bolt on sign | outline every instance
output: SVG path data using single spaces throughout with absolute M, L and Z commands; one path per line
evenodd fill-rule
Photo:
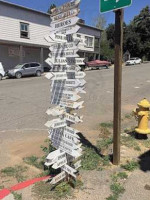
M 45 162 L 45 166 L 54 168 L 55 169 L 61 169 L 61 173 L 56 176 L 51 180 L 50 184 L 55 184 L 67 177 L 68 178 L 76 178 L 76 174 L 78 169 L 81 165 L 81 161 L 78 159 L 81 155 L 82 151 L 81 147 L 80 138 L 77 133 L 80 132 L 70 126 L 73 124 L 77 124 L 83 122 L 83 116 L 79 116 L 73 112 L 74 108 L 76 110 L 83 108 L 84 101 L 79 101 L 80 97 L 80 93 L 86 93 L 84 90 L 84 86 L 86 82 L 84 78 L 86 74 L 84 72 L 80 72 L 81 69 L 79 65 L 84 65 L 84 58 L 80 58 L 78 54 L 78 44 L 83 41 L 73 36 L 80 28 L 77 24 L 79 18 L 77 16 L 80 10 L 79 7 L 80 0 L 74 0 L 52 10 L 50 29 L 50 35 L 45 36 L 45 40 L 50 44 L 49 50 L 50 50 L 49 56 L 45 62 L 51 66 L 51 72 L 47 73 L 45 77 L 51 81 L 51 104 L 56 106 L 55 107 L 51 106 L 46 112 L 49 116 L 57 117 L 54 119 L 50 120 L 44 125 L 49 128 L 49 134 L 48 138 L 50 139 L 51 143 L 56 150 L 50 153 L 47 157 Z
M 100 12 L 102 13 L 111 11 L 119 9 L 130 6 L 132 4 L 132 0 L 100 0 Z

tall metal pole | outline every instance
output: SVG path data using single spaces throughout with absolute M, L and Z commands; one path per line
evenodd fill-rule
M 115 58 L 114 77 L 114 118 L 113 137 L 113 163 L 114 165 L 118 165 L 120 162 L 120 142 L 121 124 L 121 96 L 122 78 L 122 58 L 123 40 L 123 9 L 118 9 L 120 10 L 115 11 Z

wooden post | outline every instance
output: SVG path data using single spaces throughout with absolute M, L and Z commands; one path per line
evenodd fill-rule
M 113 163 L 114 165 L 118 165 L 120 162 L 120 142 L 121 124 L 121 95 L 122 77 L 122 56 L 123 38 L 123 9 L 118 9 L 120 10 L 115 11 L 115 58 L 114 77 L 114 118 L 113 137 Z

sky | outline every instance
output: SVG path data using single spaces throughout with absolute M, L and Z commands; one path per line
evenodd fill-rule
M 85 20 L 86 24 L 90 25 L 94 25 L 94 20 L 97 16 L 101 15 L 100 12 L 100 6 L 99 4 L 100 0 L 81 0 L 80 9 L 81 10 L 79 16 L 81 18 Z M 38 10 L 46 13 L 50 5 L 54 3 L 57 6 L 59 6 L 69 1 L 70 0 L 5 0 L 5 1 L 13 3 L 24 6 L 24 7 L 28 7 L 32 9 Z M 128 24 L 133 19 L 135 15 L 138 15 L 141 9 L 148 5 L 150 6 L 150 0 L 132 0 L 132 4 L 131 6 L 124 9 L 124 21 Z M 107 25 L 111 23 L 114 23 L 115 17 L 114 13 L 113 11 L 103 14 L 104 15 L 107 22 Z M 124 1 L 126 0 L 121 0 Z

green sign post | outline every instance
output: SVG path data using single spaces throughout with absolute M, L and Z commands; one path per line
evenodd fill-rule
M 100 11 L 101 13 L 108 12 L 114 10 L 120 9 L 131 5 L 132 4 L 132 0 L 100 0 Z

